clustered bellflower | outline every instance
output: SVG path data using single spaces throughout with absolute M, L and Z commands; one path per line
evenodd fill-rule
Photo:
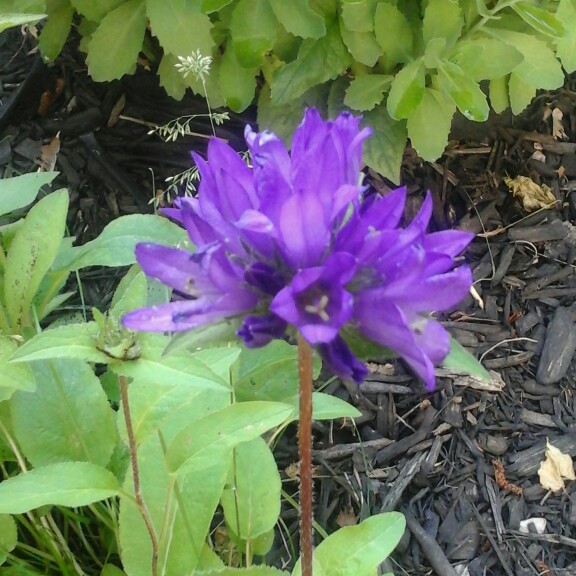
M 402 187 L 385 196 L 369 195 L 361 184 L 362 144 L 371 131 L 360 127 L 360 118 L 344 112 L 333 121 L 323 121 L 316 109 L 309 109 L 294 136 L 290 154 L 275 133 L 244 130 L 254 167 L 248 167 L 231 147 L 215 137 L 209 143 L 207 161 L 193 152 L 201 177 L 198 198 L 182 198 L 164 214 L 185 226 L 196 252 L 148 243 L 138 244 L 135 257 L 146 274 L 173 288 L 173 302 L 133 311 L 123 318 L 125 327 L 136 330 L 171 332 L 188 330 L 230 317 L 243 319 L 237 334 L 248 347 L 259 347 L 285 335 L 288 328 L 293 326 L 317 351 L 331 370 L 342 378 L 361 382 L 368 372 L 364 363 L 354 355 L 343 336 L 351 330 L 399 354 L 430 389 L 434 384 L 434 366 L 444 359 L 450 348 L 448 333 L 429 313 L 450 309 L 466 295 L 472 283 L 471 272 L 465 265 L 454 269 L 454 259 L 472 239 L 471 235 L 457 230 L 426 233 L 433 205 L 429 193 L 416 217 L 405 227 L 399 227 L 407 191 Z

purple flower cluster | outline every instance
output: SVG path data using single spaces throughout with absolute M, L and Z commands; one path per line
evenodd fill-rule
M 172 287 L 175 297 L 171 303 L 130 312 L 122 321 L 127 328 L 148 331 L 185 331 L 229 317 L 243 318 L 238 334 L 248 347 L 260 347 L 277 338 L 282 338 L 289 326 L 296 328 L 337 375 L 361 383 L 368 369 L 353 353 L 344 337 L 351 330 L 399 354 L 429 387 L 434 386 L 434 365 L 440 363 L 450 350 L 449 338 L 442 325 L 430 317 L 430 311 L 443 311 L 455 305 L 468 293 L 472 279 L 468 267 L 454 268 L 454 259 L 472 239 L 470 234 L 458 231 L 426 232 L 432 209 L 432 200 L 428 194 L 418 215 L 405 228 L 399 227 L 407 194 L 402 187 L 383 197 L 374 194 L 362 199 L 366 188 L 360 184 L 363 141 L 371 132 L 360 128 L 360 118 L 344 112 L 333 121 L 323 121 L 316 110 L 309 109 L 295 134 L 290 154 L 279 138 L 271 132 L 254 132 L 248 126 L 245 133 L 254 168 L 248 167 L 234 150 L 217 138 L 210 141 L 207 161 L 193 153 L 201 178 L 198 198 L 184 198 L 164 213 L 185 227 L 197 250 L 193 253 L 183 249 L 152 244 L 138 244 L 135 257 L 145 273 Z

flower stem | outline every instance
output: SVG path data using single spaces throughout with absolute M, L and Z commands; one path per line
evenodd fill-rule
M 127 379 L 123 376 L 119 376 L 119 384 L 122 404 L 128 440 L 130 457 L 132 467 L 133 485 L 136 503 L 145 524 L 150 537 L 152 550 L 151 567 L 152 576 L 157 576 L 158 570 L 158 559 L 159 553 L 158 540 L 154 526 L 148 510 L 142 496 L 136 443 L 129 404 Z
M 300 465 L 300 547 L 302 576 L 312 576 L 313 554 L 313 509 L 312 505 L 313 497 L 312 464 L 312 406 L 313 374 L 312 351 L 306 340 L 299 333 L 298 338 L 298 368 L 300 385 L 299 392 L 299 425 L 298 434 Z

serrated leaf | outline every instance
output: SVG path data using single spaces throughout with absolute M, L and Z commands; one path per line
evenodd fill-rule
M 566 31 L 560 20 L 552 13 L 548 10 L 532 5 L 527 2 L 522 1 L 513 3 L 511 7 L 526 23 L 539 33 L 558 38 L 563 36 Z
M 509 74 L 523 59 L 522 54 L 512 46 L 494 38 L 479 38 L 469 41 L 458 42 L 449 59 L 459 66 L 464 74 L 476 81 L 487 79 L 492 80 Z
M 120 217 L 108 224 L 97 238 L 81 246 L 67 249 L 60 253 L 54 264 L 54 270 L 60 270 L 64 269 L 72 271 L 89 266 L 123 266 L 135 264 L 134 250 L 137 243 L 144 242 L 153 242 L 170 246 L 181 245 L 187 241 L 187 235 L 185 230 L 164 217 L 153 215 L 134 214 Z
M 344 44 L 354 59 L 358 62 L 367 66 L 371 67 L 375 66 L 378 60 L 384 52 L 376 40 L 374 32 L 360 32 L 350 31 L 342 28 L 341 33 Z
M 10 362 L 11 355 L 17 350 L 17 345 L 14 340 L 6 336 L 0 336 L 0 373 L 2 377 L 0 379 L 0 402 L 9 399 L 13 394 L 17 390 L 32 392 L 36 389 L 36 381 L 28 365 L 15 365 Z
M 88 49 L 87 61 L 90 74 L 95 81 L 109 81 L 121 78 L 124 74 L 133 72 L 136 67 L 136 62 L 143 43 L 147 22 L 144 0 L 128 0 L 104 16 L 97 29 L 92 34 Z M 115 55 L 111 58 L 111 46 Z
M 28 14 L 20 12 L 8 13 L 0 14 L 0 32 L 1 32 L 9 28 L 34 23 L 46 17 L 46 14 L 38 13 L 32 13 Z
M 379 105 L 374 109 L 364 114 L 362 125 L 371 127 L 373 131 L 372 135 L 366 142 L 364 150 L 364 160 L 366 164 L 380 174 L 396 183 L 400 184 L 400 170 L 407 139 L 406 121 L 396 121 L 391 118 L 384 105 Z
M 315 86 L 336 78 L 341 72 L 347 68 L 350 62 L 350 55 L 344 45 L 337 25 L 327 26 L 327 32 L 325 36 L 319 39 L 307 39 L 303 41 L 298 53 L 297 59 L 281 68 L 275 73 L 271 87 L 271 102 L 276 105 L 286 104 L 303 95 L 306 91 Z
M 62 462 L 44 466 L 5 480 L 0 485 L 0 513 L 19 514 L 47 505 L 57 505 L 71 507 L 80 507 L 115 496 L 119 490 L 118 482 L 112 473 L 100 466 L 87 462 Z
M 271 6 L 278 20 L 285 30 L 291 34 L 304 38 L 321 38 L 326 32 L 326 28 L 324 20 L 321 15 L 311 9 L 308 0 L 291 0 L 289 3 L 284 0 L 270 0 Z
M 277 27 L 278 23 L 271 6 L 269 0 L 239 0 L 233 10 L 230 25 L 230 32 L 237 59 L 241 66 L 251 69 L 262 65 L 265 53 L 272 49 L 277 36 Z
M 46 11 L 48 15 L 48 19 L 41 32 L 39 41 L 39 45 L 42 55 L 53 61 L 58 55 L 62 49 L 70 31 L 74 11 L 69 0 L 46 0 Z
M 391 85 L 390 92 L 387 101 L 387 110 L 391 117 L 396 120 L 408 118 L 419 104 L 424 92 L 425 84 L 425 71 L 422 60 L 418 59 L 410 63 L 397 73 Z
M 447 144 L 453 116 L 457 107 L 441 93 L 431 88 L 427 87 L 420 104 L 407 120 L 408 135 L 412 145 L 424 160 L 433 161 L 441 156 Z
M 446 357 L 442 363 L 443 366 L 456 370 L 478 378 L 482 380 L 491 381 L 491 376 L 486 370 L 458 341 L 451 337 L 450 340 L 451 345 L 449 354 Z
M 4 270 L 4 296 L 8 315 L 18 331 L 30 314 L 30 307 L 44 277 L 52 265 L 64 235 L 68 204 L 68 191 L 60 190 L 43 198 L 31 209 L 22 225 L 17 231 L 9 249 Z
M 237 61 L 235 52 L 230 45 L 222 57 L 219 72 L 219 78 L 222 94 L 226 100 L 226 105 L 235 112 L 241 112 L 247 108 L 252 102 L 254 98 L 256 86 L 256 77 L 259 72 L 259 68 L 248 69 L 241 66 Z
M 38 385 L 34 392 L 16 392 L 9 401 L 14 430 L 22 450 L 27 459 L 36 466 L 66 461 L 85 461 L 104 466 L 109 460 L 116 441 L 116 432 L 113 412 L 98 379 L 88 365 L 82 361 L 69 359 L 32 362 L 31 367 Z
M 12 516 L 5 514 L 0 514 L 0 565 L 5 562 L 10 552 L 15 548 L 18 541 L 18 533 L 16 524 Z
M 58 172 L 35 172 L 10 178 L 0 179 L 0 216 L 6 215 L 13 211 L 27 206 L 33 202 L 42 186 L 48 184 L 57 176 Z
M 374 30 L 375 11 L 378 4 L 378 0 L 360 0 L 358 1 L 341 3 L 341 19 L 345 29 L 352 32 L 370 32 Z
M 186 91 L 187 84 L 182 75 L 175 66 L 175 64 L 179 63 L 177 57 L 171 54 L 165 53 L 162 57 L 157 72 L 161 85 L 166 91 L 168 95 L 178 101 L 182 99 Z
M 530 103 L 536 95 L 537 90 L 536 86 L 524 80 L 525 79 L 514 72 L 510 76 L 508 82 L 508 92 L 511 110 L 514 115 L 519 115 Z
M 371 74 L 357 77 L 353 80 L 347 90 L 344 100 L 345 105 L 354 110 L 364 111 L 372 109 L 382 101 L 384 94 L 390 87 L 393 77 L 392 75 Z
M 93 22 L 100 22 L 106 15 L 126 1 L 127 0 L 100 0 L 96 1 L 92 0 L 69 0 L 76 10 L 76 11 L 87 19 Z
M 132 266 L 128 272 L 124 275 L 114 293 L 110 306 L 110 316 L 118 320 L 126 313 L 137 308 L 145 306 L 147 301 L 147 283 L 146 276 L 139 266 Z
M 453 100 L 460 111 L 466 118 L 476 121 L 483 121 L 488 118 L 489 108 L 485 95 L 476 82 L 464 74 L 458 66 L 450 62 L 442 62 L 439 68 L 438 84 L 444 94 Z
M 463 20 L 460 7 L 458 0 L 430 0 L 427 4 L 424 12 L 423 25 L 423 41 L 425 46 L 434 38 L 444 38 L 449 46 L 453 44 L 459 37 L 461 33 L 463 24 Z
M 398 63 L 405 62 L 409 62 L 413 52 L 413 32 L 411 27 L 405 16 L 396 6 L 391 3 L 385 2 L 380 2 L 375 13 L 374 30 L 378 44 L 382 47 L 386 62 L 386 69 L 389 70 Z
M 498 115 L 510 106 L 508 91 L 508 76 L 503 76 L 503 77 L 492 79 L 489 84 L 489 96 L 491 107 Z
M 165 51 L 176 56 L 189 56 L 198 51 L 204 56 L 212 56 L 214 41 L 211 35 L 212 23 L 209 17 L 202 12 L 198 2 L 190 2 L 186 0 L 146 0 L 146 11 L 150 24 L 152 32 L 158 39 Z
M 238 445 L 234 452 L 234 463 L 229 475 L 227 486 L 222 495 L 222 505 L 226 522 L 242 540 L 249 542 L 259 536 L 272 530 L 277 522 L 280 513 L 281 495 L 281 480 L 273 454 L 265 441 L 261 437 Z

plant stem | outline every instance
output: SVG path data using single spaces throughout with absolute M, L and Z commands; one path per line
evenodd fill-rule
M 306 340 L 299 333 L 298 338 L 298 368 L 300 385 L 299 390 L 299 427 L 298 432 L 300 467 L 300 538 L 301 572 L 302 576 L 312 576 L 313 568 L 313 506 L 312 453 L 312 408 L 313 374 L 312 351 Z
M 127 433 L 132 470 L 134 491 L 136 503 L 148 531 L 150 537 L 152 549 L 151 570 L 152 576 L 157 576 L 158 570 L 158 559 L 159 553 L 157 536 L 148 510 L 142 497 L 140 481 L 136 442 L 132 422 L 128 396 L 128 385 L 126 377 L 119 375 L 119 383 L 121 398 Z

